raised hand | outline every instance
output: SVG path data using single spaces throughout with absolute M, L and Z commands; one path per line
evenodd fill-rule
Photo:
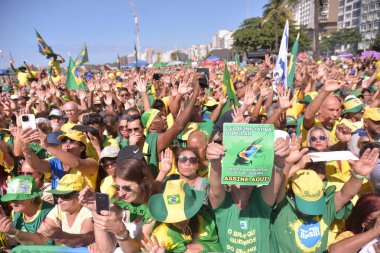
M 342 124 L 337 125 L 336 129 L 335 134 L 338 140 L 343 143 L 348 143 L 351 139 L 351 129 L 347 126 L 345 124 L 341 123 Z
M 297 162 L 305 155 L 308 150 L 308 148 L 304 148 L 301 150 L 300 151 L 302 141 L 302 137 L 297 138 L 296 134 L 293 133 L 291 136 L 291 141 L 289 145 L 290 154 L 289 155 L 285 160 L 285 163 L 289 163 L 293 164 Z
M 154 235 L 152 236 L 153 240 L 151 240 L 151 238 L 147 236 L 145 236 L 145 240 L 147 241 L 141 240 L 141 245 L 142 243 L 143 247 L 141 247 L 141 252 L 146 253 L 165 253 L 165 241 L 162 242 L 161 245 L 159 244 L 157 239 Z
M 246 123 L 244 117 L 242 110 L 239 109 L 241 108 L 234 108 L 232 114 L 232 119 L 233 119 L 232 123 Z
M 343 85 L 343 83 L 337 82 L 339 81 L 332 79 L 330 79 L 326 81 L 324 85 L 324 90 L 328 92 L 334 92 L 340 89 Z
M 253 104 L 255 101 L 255 96 L 256 98 L 253 88 L 249 86 L 250 87 L 247 87 L 244 98 L 243 103 L 243 104 L 248 106 Z
M 264 98 L 270 95 L 271 90 L 270 89 L 268 85 L 267 84 L 263 84 L 260 88 L 260 96 Z
M 280 108 L 285 110 L 291 107 L 294 102 L 295 98 L 295 96 L 291 101 L 290 99 L 291 89 L 285 88 L 283 91 L 278 93 L 278 101 Z
M 186 78 L 183 78 L 179 84 L 178 89 L 178 93 L 181 95 L 189 94 L 193 89 L 191 86 L 190 78 L 187 77 L 188 78 L 184 77 Z
M 144 80 L 140 77 L 138 77 L 136 81 L 136 89 L 138 92 L 144 94 L 142 93 L 146 93 L 146 86 L 147 84 L 145 80 Z
M 83 90 L 78 90 L 77 93 L 79 99 L 81 100 L 85 100 L 85 99 L 87 95 L 85 91 Z
M 379 155 L 379 150 L 376 148 L 372 149 L 372 150 L 368 148 L 365 151 L 358 161 L 349 160 L 354 172 L 360 175 L 365 176 L 369 175 L 371 173 L 375 166 L 377 162 Z
M 112 105 L 113 97 L 112 99 L 112 94 L 109 92 L 108 92 L 105 97 L 104 99 L 104 103 L 108 106 Z
M 161 167 L 160 171 L 164 172 L 165 174 L 169 173 L 172 167 L 172 163 L 173 153 L 171 149 L 170 148 L 166 148 L 164 152 L 163 150 L 160 154 L 161 156 Z
M 78 195 L 79 202 L 81 205 L 87 208 L 92 211 L 96 211 L 96 205 L 95 196 L 95 192 L 88 186 L 87 186 L 79 192 L 79 197 Z
M 275 148 L 275 154 L 274 161 L 275 165 L 281 168 L 285 167 L 284 166 L 285 160 L 289 155 L 290 154 L 289 141 L 290 139 L 288 135 L 285 141 L 283 138 L 278 138 L 275 142 L 274 144 Z

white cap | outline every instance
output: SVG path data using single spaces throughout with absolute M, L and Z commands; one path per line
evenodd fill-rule
M 12 94 L 10 97 L 10 99 L 14 100 L 19 99 L 19 96 L 16 94 Z
M 54 116 L 62 118 L 64 117 L 62 112 L 58 109 L 53 109 L 49 114 L 49 118 L 48 116 L 49 120 L 52 116 Z

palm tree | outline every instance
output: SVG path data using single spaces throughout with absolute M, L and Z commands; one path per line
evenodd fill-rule
M 293 16 L 290 8 L 293 4 L 297 2 L 297 0 L 270 0 L 269 3 L 265 4 L 263 7 L 264 11 L 263 14 L 263 18 L 262 22 L 263 24 L 267 22 L 272 19 L 274 19 L 275 27 L 275 50 L 278 51 L 279 44 L 278 41 L 278 24 L 281 23 L 285 23 L 286 20 L 292 20 Z

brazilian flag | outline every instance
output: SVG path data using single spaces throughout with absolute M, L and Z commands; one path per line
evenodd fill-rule
M 238 107 L 238 101 L 231 77 L 231 76 L 226 63 L 225 64 L 225 68 L 223 76 L 223 81 L 222 88 L 224 92 L 227 96 L 227 101 L 223 108 L 222 109 L 221 115 L 233 108 Z
M 78 66 L 82 65 L 84 63 L 89 61 L 88 57 L 88 53 L 86 44 L 85 43 L 81 52 L 77 57 L 75 61 L 75 65 Z
M 48 59 L 49 58 L 54 55 L 54 53 L 51 47 L 49 47 L 41 36 L 37 31 L 35 28 L 36 36 L 36 38 L 38 45 L 39 52 L 43 55 L 46 55 Z
M 66 87 L 67 89 L 76 90 L 82 90 L 86 91 L 85 85 L 80 74 L 78 70 L 78 66 L 75 65 L 74 62 L 70 56 L 69 62 L 67 79 L 66 80 Z

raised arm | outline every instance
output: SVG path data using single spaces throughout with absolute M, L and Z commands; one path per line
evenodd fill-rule
M 362 185 L 363 180 L 371 173 L 375 166 L 377 162 L 379 156 L 379 152 L 377 148 L 371 149 L 366 149 L 359 161 L 356 162 L 351 160 L 349 161 L 352 167 L 352 175 L 350 179 L 345 183 L 340 191 L 335 194 L 334 200 L 336 208 L 336 212 L 337 212 L 358 193 Z
M 325 99 L 333 92 L 340 89 L 344 83 L 340 83 L 336 80 L 327 80 L 324 86 L 321 90 L 319 90 L 317 97 L 307 106 L 305 111 L 304 116 L 303 124 L 306 130 L 308 130 L 313 126 L 315 119 L 315 115 L 318 111 Z
M 186 125 L 189 121 L 191 117 L 193 110 L 195 104 L 199 93 L 199 88 L 198 77 L 194 75 L 193 82 L 193 94 L 189 100 L 188 104 L 186 105 L 184 109 L 177 117 L 174 122 L 173 126 L 163 133 L 160 134 L 157 139 L 157 152 L 160 156 L 160 152 L 170 145 L 170 144 L 185 127 Z
M 210 161 L 211 165 L 210 172 L 210 187 L 209 198 L 212 208 L 216 208 L 220 206 L 224 200 L 225 196 L 225 191 L 224 187 L 221 183 L 221 158 L 223 157 L 226 150 L 222 145 L 215 143 L 209 143 L 206 152 L 206 158 Z

